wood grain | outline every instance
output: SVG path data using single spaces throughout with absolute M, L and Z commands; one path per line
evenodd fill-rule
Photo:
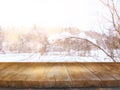
M 71 88 L 90 87 L 120 87 L 120 63 L 0 63 L 0 87 L 5 87 L 28 88 L 67 88 Z

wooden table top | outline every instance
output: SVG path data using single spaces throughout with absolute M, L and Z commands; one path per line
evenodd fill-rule
M 15 87 L 22 88 L 20 87 L 35 88 L 54 88 L 59 87 L 57 88 L 68 87 L 72 88 L 79 87 L 109 87 L 120 86 L 120 63 L 0 63 L 0 87 Z

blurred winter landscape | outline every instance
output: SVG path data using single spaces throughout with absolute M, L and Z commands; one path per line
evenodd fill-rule
M 0 0 L 0 12 L 1 10 L 0 17 L 0 62 L 119 62 L 120 60 L 120 0 Z
M 31 53 L 27 53 L 15 54 L 0 54 L 0 62 L 113 62 L 112 60 L 103 53 L 99 52 L 101 51 L 97 51 L 93 53 L 93 57 L 91 56 L 85 56 L 87 57 L 83 56 L 79 56 L 77 55 L 69 56 L 61 55 L 61 53 L 57 52 L 55 53 L 51 52 L 47 55 L 41 55 L 38 53 L 39 54 L 33 53 L 35 54 Z
M 114 57 L 118 63 L 119 61 L 119 41 L 116 40 L 120 40 L 119 39 L 113 35 L 112 37 L 108 35 L 99 33 L 94 31 L 80 31 L 79 29 L 75 28 L 63 28 L 58 30 L 60 31 L 51 35 L 50 35 L 46 33 L 48 29 L 42 28 L 40 28 L 35 25 L 31 28 L 31 30 L 30 31 L 19 33 L 16 29 L 12 29 L 10 33 L 8 29 L 4 30 L 1 28 L 0 33 L 1 42 L 0 47 L 0 62 L 113 62 L 112 58 L 104 52 L 110 53 L 108 52 L 113 53 L 114 50 Z M 57 29 L 51 29 L 52 32 Z M 111 49 L 112 51 L 107 52 L 107 50 L 109 50 Z M 100 48 L 94 45 L 97 45 L 101 47 L 101 48 Z M 101 49 L 102 47 L 105 51 L 105 52 Z M 112 40 L 111 41 L 111 42 L 108 41 Z M 110 31 L 109 34 L 111 33 Z

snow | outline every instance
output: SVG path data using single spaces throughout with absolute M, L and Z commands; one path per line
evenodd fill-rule
M 67 55 L 67 52 L 48 52 L 48 53 L 44 55 L 40 55 L 40 53 L 18 53 L 12 54 L 14 53 L 8 53 L 6 49 L 7 42 L 6 44 L 4 41 L 3 46 L 5 48 L 3 48 L 7 54 L 0 54 L 0 62 L 114 62 L 108 57 L 107 57 L 105 53 L 104 53 L 100 50 L 92 50 L 90 51 L 90 55 L 86 56 L 82 56 L 78 55 L 79 52 L 72 50 L 69 52 L 73 54 L 71 55 Z M 57 34 L 52 36 L 48 38 L 48 40 L 50 43 L 54 43 L 55 41 L 59 39 L 64 41 L 67 38 L 73 36 L 68 32 L 62 32 L 64 33 Z M 88 36 L 83 32 L 82 32 L 76 37 L 79 37 L 83 39 L 86 39 L 95 44 L 96 44 L 96 40 L 95 39 Z M 42 47 L 44 45 L 40 44 L 36 46 L 37 48 L 38 49 Z M 33 47 L 33 44 L 31 43 L 29 43 L 29 46 Z
M 60 38 L 62 39 L 72 36 L 69 32 L 64 32 L 60 34 Z
M 59 40 L 59 34 L 56 34 L 48 38 L 49 43 L 52 43 L 50 44 L 54 43 L 58 38 Z
M 52 52 L 49 52 L 51 53 L 45 55 L 41 55 L 38 53 L 29 53 L 13 54 L 0 54 L 0 62 L 111 62 L 113 61 L 102 52 L 103 51 L 98 50 L 96 51 L 91 51 L 91 55 L 93 56 L 86 56 L 88 57 L 83 56 L 73 55 L 72 56 L 68 55 L 63 55 L 59 53 L 57 54 L 59 55 L 57 55 Z
M 82 31 L 79 35 L 80 38 L 89 40 L 91 42 L 95 44 L 96 44 L 96 40 L 95 39 L 88 36 L 83 32 Z
M 50 43 L 54 43 L 56 40 L 61 39 L 59 40 L 64 40 L 65 38 L 72 37 L 73 36 L 74 37 L 73 35 L 68 32 L 62 32 L 64 33 L 54 35 L 48 38 L 48 40 Z M 81 32 L 78 36 L 74 36 L 77 37 L 79 37 L 83 39 L 86 39 L 95 44 L 97 44 L 95 39 L 88 36 L 83 32 Z
M 73 36 L 68 32 L 64 32 L 60 34 L 56 34 L 48 38 L 48 40 L 50 43 L 54 43 L 55 41 L 59 39 L 62 40 L 63 40 L 68 37 Z

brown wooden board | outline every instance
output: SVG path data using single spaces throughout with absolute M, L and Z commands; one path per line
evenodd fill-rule
M 0 87 L 14 87 L 19 88 L 23 87 L 32 88 L 72 88 L 91 87 L 120 87 L 120 63 L 74 63 L 70 62 L 72 63 L 0 63 Z

